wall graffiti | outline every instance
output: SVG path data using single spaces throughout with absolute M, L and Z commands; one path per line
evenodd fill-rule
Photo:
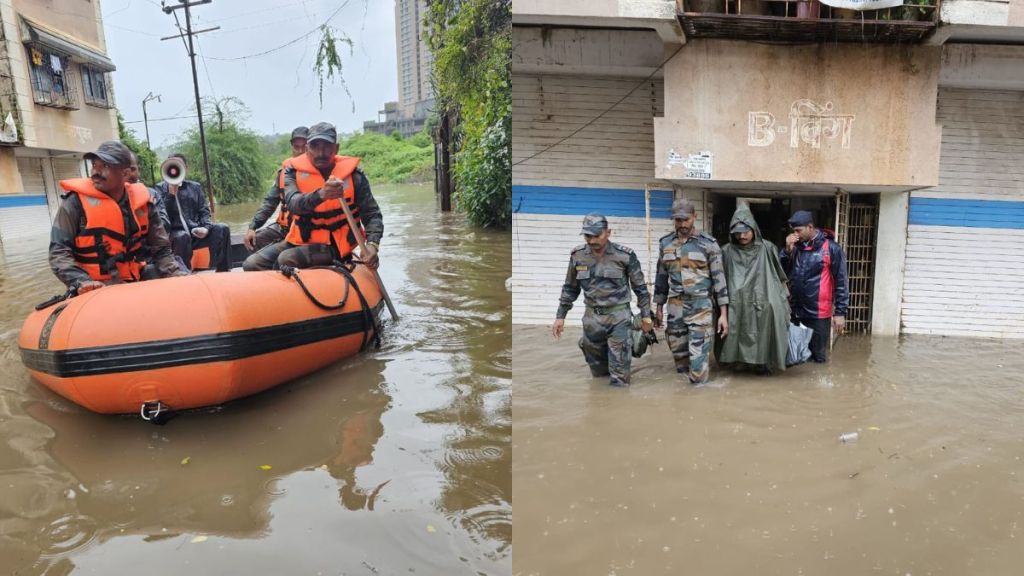
M 68 125 L 66 128 L 69 136 L 74 139 L 80 144 L 85 144 L 93 140 L 93 132 L 90 128 L 72 125 Z
M 797 148 L 804 144 L 809 145 L 815 149 L 820 149 L 823 139 L 837 140 L 843 149 L 850 149 L 855 114 L 836 114 L 832 101 L 827 102 L 823 105 L 808 99 L 798 99 L 791 105 L 789 113 L 789 125 L 777 125 L 775 115 L 767 111 L 749 111 L 748 116 L 748 146 L 757 147 L 765 147 L 774 144 L 777 135 L 789 134 L 790 147 Z

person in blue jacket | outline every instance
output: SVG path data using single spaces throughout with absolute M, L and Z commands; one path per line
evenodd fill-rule
M 847 267 L 845 253 L 831 232 L 816 228 L 812 214 L 807 211 L 801 210 L 794 213 L 788 222 L 793 232 L 786 239 L 786 247 L 780 251 L 780 260 L 789 278 L 791 306 L 794 321 L 813 329 L 814 333 L 810 344 L 813 360 L 820 363 L 826 362 L 832 327 L 840 333 L 844 330 L 849 301 Z

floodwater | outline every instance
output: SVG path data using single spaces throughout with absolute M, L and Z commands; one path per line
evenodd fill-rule
M 1024 559 L 1024 350 L 1022 342 L 931 337 L 877 338 L 845 337 L 838 340 L 831 365 L 801 365 L 775 377 L 725 373 L 712 368 L 712 383 L 696 389 L 677 378 L 663 338 L 653 354 L 634 362 L 633 385 L 628 389 L 609 388 L 606 378 L 592 379 L 576 344 L 579 326 L 554 342 L 544 326 L 513 328 L 514 434 L 512 450 L 513 498 L 516 513 L 514 573 L 518 575 L 605 575 L 748 574 L 909 575 L 1020 574 Z M 858 441 L 842 444 L 839 435 L 858 431 Z
M 385 216 L 381 275 L 403 319 L 386 327 L 383 347 L 264 393 L 218 407 L 182 414 L 160 428 L 133 418 L 90 414 L 32 382 L 21 364 L 16 339 L 22 321 L 34 304 L 62 290 L 46 264 L 46 238 L 8 243 L 0 259 L 0 574 L 324 574 L 511 574 L 511 298 L 503 283 L 511 273 L 509 232 L 485 232 L 469 228 L 459 217 L 437 212 L 431 186 L 374 186 Z M 218 207 L 217 218 L 242 232 L 256 205 Z

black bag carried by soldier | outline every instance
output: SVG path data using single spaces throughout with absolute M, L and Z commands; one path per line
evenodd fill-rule
M 651 345 L 659 343 L 658 342 L 654 329 L 645 334 L 642 330 L 642 317 L 638 315 L 634 315 L 632 319 L 631 333 L 632 347 L 632 357 L 639 358 L 643 356 Z

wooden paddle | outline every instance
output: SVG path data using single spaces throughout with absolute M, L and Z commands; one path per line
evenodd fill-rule
M 359 247 L 361 256 L 367 252 L 365 241 L 358 225 L 349 207 L 343 198 L 339 198 L 343 210 L 353 235 L 355 237 Z M 377 270 L 371 268 L 391 316 L 397 323 L 399 316 L 379 275 Z

